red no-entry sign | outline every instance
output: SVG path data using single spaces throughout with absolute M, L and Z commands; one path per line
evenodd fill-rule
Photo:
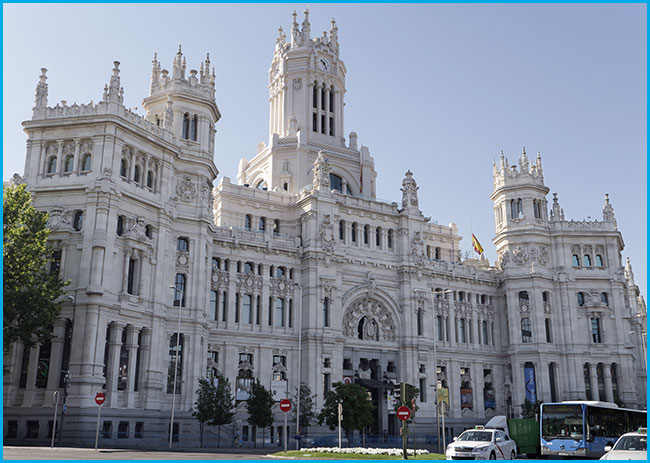
M 404 406 L 400 406 L 397 411 L 397 415 L 400 420 L 404 421 L 409 419 L 411 415 L 411 411 L 408 407 Z
M 280 401 L 280 407 L 281 411 L 286 412 L 290 411 L 291 407 L 291 401 L 288 399 L 284 399 Z
M 105 394 L 101 392 L 98 392 L 95 397 L 95 401 L 97 404 L 98 405 L 102 405 L 105 401 Z

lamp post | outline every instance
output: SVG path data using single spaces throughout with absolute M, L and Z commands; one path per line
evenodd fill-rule
M 178 300 L 178 329 L 176 334 L 177 338 L 175 357 L 174 376 L 173 385 L 172 406 L 170 422 L 169 443 L 170 450 L 172 446 L 173 432 L 173 428 L 175 409 L 175 401 L 177 386 L 178 363 L 179 357 L 180 341 L 181 319 L 181 299 L 177 299 L 176 296 L 178 291 L 176 285 L 170 285 L 169 288 L 174 290 L 174 305 Z
M 301 341 L 302 337 L 302 286 L 298 283 L 295 284 L 298 291 L 298 362 L 298 373 L 297 375 L 298 381 L 296 411 L 296 436 L 300 438 L 300 409 L 301 387 L 301 357 L 302 345 Z M 296 439 L 296 450 L 300 450 L 300 439 Z
M 434 367 L 435 395 L 436 423 L 437 428 L 436 433 L 438 444 L 438 452 L 441 453 L 444 448 L 444 441 L 441 445 L 440 436 L 440 428 L 438 408 L 439 407 L 438 400 L 438 373 L 437 350 L 437 338 L 440 333 L 442 328 L 442 323 L 437 334 L 436 332 L 436 324 L 437 318 L 434 319 L 433 341 L 434 353 Z M 453 292 L 449 289 L 441 291 L 437 291 L 432 288 L 431 294 L 432 312 L 435 317 L 435 299 L 434 295 L 439 294 L 445 295 Z M 444 414 L 443 416 L 443 424 L 444 422 Z M 443 430 L 443 437 L 444 435 L 444 428 Z

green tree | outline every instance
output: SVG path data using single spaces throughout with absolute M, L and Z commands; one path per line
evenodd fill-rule
M 522 410 L 521 412 L 522 418 L 538 418 L 540 415 L 540 409 L 543 402 L 538 400 L 537 402 L 532 402 L 525 398 L 524 404 L 522 406 Z
M 199 386 L 196 392 L 197 394 L 197 398 L 191 413 L 200 422 L 200 447 L 203 448 L 204 440 L 204 429 L 205 423 L 211 421 L 214 417 L 216 405 L 216 388 L 213 382 L 205 378 L 199 378 Z
M 338 382 L 333 384 L 333 390 L 327 395 L 324 406 L 318 416 L 319 425 L 325 422 L 332 431 L 338 426 L 338 403 L 342 402 L 343 418 L 341 425 L 345 433 L 349 443 L 351 442 L 351 435 L 354 430 L 362 430 L 364 427 L 373 425 L 374 419 L 373 413 L 374 407 L 365 388 L 357 384 L 345 384 Z
M 46 225 L 48 217 L 47 213 L 36 211 L 32 204 L 30 194 L 26 189 L 26 184 L 9 186 L 3 189 L 3 340 L 3 354 L 10 353 L 14 342 L 22 341 L 27 349 L 50 337 L 50 328 L 59 315 L 61 308 L 61 302 L 57 301 L 64 293 L 63 289 L 68 283 L 59 278 L 58 272 L 51 272 L 49 264 L 52 252 L 47 245 L 49 230 Z
M 274 401 L 271 392 L 257 381 L 251 382 L 251 388 L 250 395 L 246 402 L 248 411 L 248 423 L 254 428 L 262 428 L 263 434 L 263 446 L 265 437 L 265 428 L 273 424 L 273 411 Z M 256 438 L 253 445 L 256 447 Z
M 216 397 L 213 418 L 209 424 L 218 426 L 218 447 L 220 447 L 220 442 L 221 426 L 231 424 L 235 415 L 234 406 L 234 398 L 231 389 L 230 381 L 221 373 L 217 370 L 215 377 L 216 383 Z
M 305 431 L 310 425 L 312 420 L 316 418 L 314 399 L 315 395 L 313 395 L 309 385 L 301 382 L 300 387 L 300 411 L 299 428 Z M 298 402 L 298 388 L 296 388 L 296 393 L 293 398 L 293 414 L 294 422 L 296 419 L 297 409 L 296 405 Z

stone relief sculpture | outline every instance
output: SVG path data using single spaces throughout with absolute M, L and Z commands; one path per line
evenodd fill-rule
M 424 246 L 424 241 L 421 233 L 419 231 L 415 233 L 411 243 L 410 251 L 415 261 L 415 263 L 419 265 L 424 264 L 425 257 Z
M 405 178 L 403 179 L 402 186 L 401 190 L 403 195 L 402 200 L 402 204 L 403 208 L 407 209 L 413 207 L 418 209 L 418 204 L 417 191 L 419 188 L 413 178 L 413 173 L 409 170 L 405 173 Z
M 329 254 L 334 253 L 334 238 L 333 225 L 329 214 L 326 214 L 321 225 L 320 230 L 318 235 L 321 239 L 322 243 L 322 249 Z
M 313 181 L 312 185 L 314 190 L 323 190 L 328 191 L 330 187 L 330 166 L 328 161 L 325 156 L 323 151 L 319 151 L 317 160 L 315 161 L 313 171 Z
M 191 201 L 196 195 L 196 188 L 193 183 L 191 177 L 186 174 L 178 183 L 176 187 L 176 192 L 179 196 L 181 200 L 186 201 Z

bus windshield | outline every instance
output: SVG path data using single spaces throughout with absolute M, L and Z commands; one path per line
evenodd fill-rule
M 583 414 L 581 405 L 551 405 L 549 406 L 544 406 L 542 421 L 542 437 L 546 440 L 557 438 L 581 440 L 584 438 L 583 433 Z

